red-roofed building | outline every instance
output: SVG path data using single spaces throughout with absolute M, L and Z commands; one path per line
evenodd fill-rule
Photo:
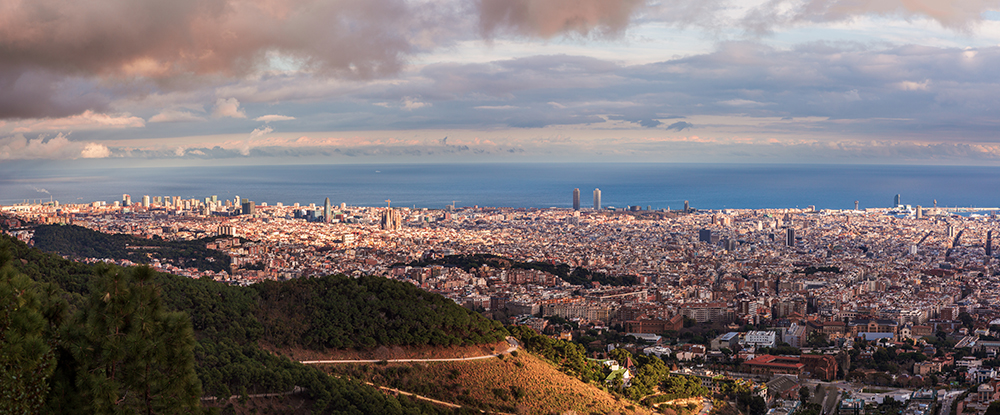
M 753 374 L 766 375 L 787 374 L 797 376 L 801 376 L 806 366 L 798 360 L 800 360 L 798 356 L 779 356 L 764 354 L 744 362 L 745 370 Z

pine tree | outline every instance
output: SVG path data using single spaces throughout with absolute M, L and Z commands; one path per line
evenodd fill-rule
M 194 339 L 190 321 L 185 313 L 165 311 L 153 278 L 153 271 L 147 267 L 125 269 L 105 267 L 99 269 L 97 283 L 90 296 L 85 307 L 76 317 L 76 324 L 69 324 L 66 337 L 71 340 L 70 352 L 76 363 L 76 386 L 83 397 L 83 407 L 78 408 L 81 412 L 103 414 L 139 414 L 190 413 L 198 407 L 201 390 L 194 368 Z
M 15 271 L 10 265 L 11 255 L 5 251 L 0 254 L 0 413 L 40 413 L 49 389 L 49 380 L 55 368 L 56 361 L 55 342 L 55 328 L 62 310 L 56 296 L 47 296 L 46 287 L 41 287 L 24 275 Z

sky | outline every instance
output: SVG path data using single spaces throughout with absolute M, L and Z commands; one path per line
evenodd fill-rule
M 963 0 L 267 0 L 0 0 L 0 163 L 87 163 L 104 166 L 160 166 L 319 163 L 579 162 L 690 162 L 998 165 L 1000 155 L 1000 1 Z

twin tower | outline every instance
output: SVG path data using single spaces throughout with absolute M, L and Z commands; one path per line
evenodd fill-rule
M 599 188 L 595 188 L 593 195 L 594 210 L 601 210 L 601 192 Z M 573 210 L 580 210 L 580 189 L 576 187 L 573 191 Z

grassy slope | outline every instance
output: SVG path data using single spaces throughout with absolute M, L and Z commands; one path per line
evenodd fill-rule
M 553 365 L 529 353 L 521 351 L 517 357 L 507 356 L 503 359 L 491 359 L 459 362 L 401 363 L 361 365 L 329 365 L 324 369 L 332 373 L 356 377 L 381 385 L 392 387 L 448 402 L 456 403 L 482 410 L 523 414 L 557 414 L 572 410 L 582 414 L 634 413 L 629 408 L 630 402 L 617 399 L 594 385 L 586 384 L 557 370 Z M 519 392 L 524 392 L 520 398 L 513 396 Z M 639 407 L 637 413 L 645 413 Z

